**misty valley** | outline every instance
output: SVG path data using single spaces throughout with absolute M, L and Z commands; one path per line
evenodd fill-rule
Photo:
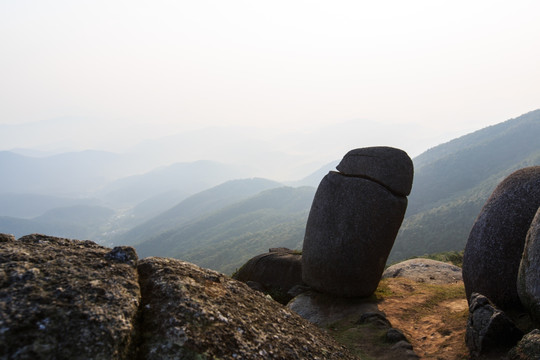
M 326 173 L 335 170 L 337 161 L 321 166 L 319 170 L 295 181 L 281 182 L 251 176 L 248 169 L 215 161 L 202 161 L 179 163 L 148 170 L 144 162 L 131 155 L 122 155 L 88 150 L 45 157 L 34 157 L 11 151 L 0 152 L 0 167 L 4 175 L 0 181 L 0 232 L 13 234 L 17 237 L 33 233 L 79 239 L 90 239 L 106 246 L 133 245 L 141 257 L 162 256 L 178 258 L 212 269 L 231 274 L 250 258 L 273 247 L 301 249 L 307 218 L 316 188 Z M 506 176 L 517 169 L 540 164 L 540 110 L 477 131 L 432 148 L 414 158 L 414 181 L 405 218 L 389 258 L 389 263 L 424 254 L 463 250 L 471 227 L 482 206 L 497 184 Z

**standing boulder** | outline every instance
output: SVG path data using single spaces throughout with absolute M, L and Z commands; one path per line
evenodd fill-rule
M 346 297 L 368 297 L 374 292 L 380 280 L 387 259 L 404 216 L 407 205 L 407 199 L 405 195 L 409 194 L 412 186 L 413 165 L 407 154 L 402 150 L 386 147 L 351 150 L 337 167 L 340 172 L 331 172 L 322 179 L 315 196 L 307 222 L 302 258 L 302 277 L 305 283 L 318 291 Z
M 482 209 L 471 231 L 465 248 L 463 264 L 463 278 L 468 300 L 473 292 L 482 293 L 499 307 L 504 310 L 521 306 L 517 291 L 517 280 L 520 263 L 528 230 L 540 204 L 540 165 L 521 169 L 511 174 L 498 185 Z
M 528 232 L 523 254 L 520 265 L 518 277 L 518 294 L 522 303 L 531 314 L 536 321 L 540 322 L 540 239 L 540 208 L 539 208 Z

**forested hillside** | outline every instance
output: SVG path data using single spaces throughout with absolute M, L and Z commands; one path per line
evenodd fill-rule
M 196 263 L 201 266 L 217 269 L 226 273 L 231 273 L 254 255 L 267 251 L 271 247 L 301 248 L 307 217 L 315 191 L 313 187 L 281 187 L 264 191 L 254 196 L 213 212 L 209 212 L 182 225 L 157 234 L 136 246 L 139 256 L 162 256 L 173 257 Z
M 451 250 L 463 250 L 471 228 L 481 208 L 498 183 L 513 171 L 527 166 L 540 165 L 540 109 L 511 120 L 477 131 L 431 149 L 414 159 L 415 171 L 413 190 L 409 198 L 409 204 L 406 216 L 390 257 L 390 262 L 412 256 Z

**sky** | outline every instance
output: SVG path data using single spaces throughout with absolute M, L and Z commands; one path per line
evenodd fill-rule
M 209 128 L 250 129 L 268 141 L 277 141 L 285 134 L 318 134 L 319 143 L 300 141 L 304 147 L 296 151 L 340 151 L 341 137 L 355 131 L 359 146 L 383 138 L 390 145 L 397 144 L 414 156 L 439 143 L 540 108 L 540 1 L 386 0 L 379 1 L 225 0 L 128 0 L 0 0 L 0 124 L 18 129 L 0 148 L 44 146 L 46 137 L 50 144 L 111 149 L 132 146 L 141 140 Z M 36 123 L 43 123 L 36 140 L 23 130 Z M 319 134 L 335 137 L 325 143 Z M 64 122 L 63 127 L 51 126 L 60 120 Z M 341 133 L 332 133 L 333 127 L 343 129 Z M 355 124 L 349 131 L 345 124 Z

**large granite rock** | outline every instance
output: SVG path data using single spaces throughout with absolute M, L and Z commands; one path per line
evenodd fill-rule
M 466 343 L 470 351 L 471 358 L 477 358 L 482 355 L 501 356 L 507 353 L 521 338 L 523 334 L 506 314 L 502 311 L 498 309 L 484 296 L 477 293 L 473 293 L 470 300 L 469 315 L 466 332 Z
M 15 240 L 10 236 L 0 236 L 0 359 L 204 359 L 356 359 L 352 355 L 316 327 L 274 301 L 225 275 L 174 259 L 150 258 L 139 261 L 133 248 L 128 247 L 106 248 L 89 241 L 78 241 L 34 235 Z
M 499 307 L 504 310 L 521 306 L 517 290 L 517 280 L 520 263 L 528 230 L 540 204 L 540 165 L 519 170 L 511 174 L 498 185 L 482 209 L 472 229 L 465 249 L 463 265 L 463 277 L 468 300 L 474 291 L 485 295 Z
M 198 267 L 180 260 L 161 258 L 147 258 L 139 262 L 139 270 L 143 300 L 142 320 L 144 325 L 143 343 L 140 354 L 144 359 L 207 359 L 222 358 L 263 359 L 354 359 L 346 351 L 321 333 L 319 329 L 306 322 L 297 315 L 244 284 L 229 278 L 220 273 Z
M 347 297 L 366 297 L 374 292 L 381 277 L 387 259 L 404 216 L 407 205 L 407 198 L 388 189 L 394 187 L 391 179 L 404 177 L 407 184 L 412 183 L 412 169 L 407 166 L 398 166 L 397 163 L 404 162 L 401 150 L 386 148 L 370 148 L 356 150 L 348 154 L 339 167 L 350 174 L 331 172 L 323 178 L 315 195 L 307 222 L 302 255 L 302 276 L 305 283 L 319 291 Z M 397 153 L 396 159 L 378 162 L 380 169 L 376 171 L 377 153 L 384 159 L 392 152 Z M 364 162 L 369 165 L 362 171 Z M 402 186 L 400 191 L 406 190 Z
M 337 166 L 336 169 L 343 174 L 347 175 L 364 177 L 381 184 L 386 187 L 391 191 L 402 196 L 406 196 L 410 194 L 412 188 L 413 176 L 413 165 L 412 161 L 406 152 L 402 150 L 390 147 L 369 147 L 365 148 L 354 149 L 348 152 Z
M 447 263 L 429 259 L 417 258 L 404 261 L 389 267 L 383 272 L 382 278 L 394 278 L 399 277 L 408 278 L 418 282 L 423 282 L 431 284 L 444 284 L 457 283 L 462 281 L 461 269 L 457 266 Z
M 527 235 L 518 275 L 518 294 L 522 303 L 533 317 L 536 321 L 540 322 L 540 207 L 535 215 Z
M 116 248 L 112 250 L 97 245 L 90 241 L 75 241 L 38 235 L 30 235 L 17 240 L 3 238 L 0 242 L 0 359 L 124 359 L 133 358 L 133 343 L 137 313 L 141 299 L 136 268 L 137 256 L 132 248 Z
M 287 294 L 291 288 L 303 284 L 302 277 L 302 266 L 301 261 L 302 255 L 295 251 L 284 248 L 271 248 L 268 253 L 261 254 L 254 257 L 244 264 L 232 277 L 237 280 L 250 284 L 254 282 L 265 292 L 270 294 L 276 300 L 285 304 L 293 297 Z

